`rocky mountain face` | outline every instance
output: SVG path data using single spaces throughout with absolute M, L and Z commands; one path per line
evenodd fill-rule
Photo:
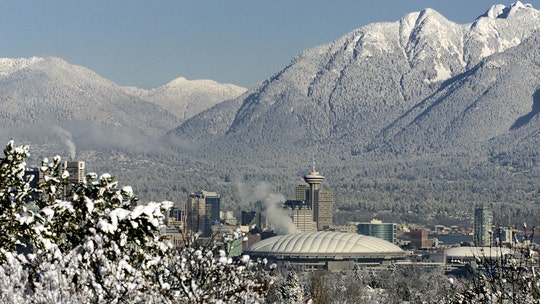
M 277 144 L 282 149 L 305 147 L 356 155 L 376 151 L 380 153 L 428 153 L 477 149 L 494 138 L 514 130 L 519 118 L 531 112 L 535 88 L 538 84 L 536 36 L 535 32 L 540 26 L 540 12 L 528 5 L 518 2 L 510 6 L 496 5 L 469 24 L 456 24 L 432 9 L 408 14 L 397 22 L 371 24 L 351 32 L 331 43 L 307 50 L 295 57 L 287 67 L 259 86 L 250 90 L 229 105 L 212 108 L 169 133 L 177 138 L 188 139 L 207 137 L 217 140 L 214 144 L 219 147 L 227 142 L 235 142 L 236 154 L 253 149 L 272 152 Z

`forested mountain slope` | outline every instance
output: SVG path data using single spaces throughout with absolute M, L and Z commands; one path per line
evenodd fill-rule
M 104 150 L 150 151 L 159 148 L 158 138 L 189 117 L 217 103 L 240 95 L 245 89 L 232 85 L 224 85 L 205 80 L 191 81 L 179 78 L 160 88 L 149 90 L 121 87 L 86 68 L 71 64 L 60 58 L 34 58 L 18 59 L 4 58 L 0 59 L 0 134 L 8 138 L 20 138 L 36 144 L 49 146 L 42 149 L 44 153 L 62 153 L 62 146 L 69 142 L 69 146 L 75 146 L 81 150 Z
M 242 181 L 267 180 L 288 191 L 309 170 L 312 159 L 316 158 L 318 168 L 326 177 L 324 186 L 336 190 L 337 221 L 378 216 L 420 221 L 452 217 L 457 221 L 470 215 L 471 202 L 494 204 L 497 214 L 538 215 L 537 179 L 540 175 L 538 135 L 538 89 L 540 85 L 538 62 L 538 30 L 540 26 L 540 12 L 530 5 L 517 2 L 509 6 L 494 5 L 470 24 L 456 24 L 432 9 L 408 14 L 396 22 L 371 24 L 350 32 L 337 40 L 305 51 L 296 56 L 287 67 L 236 99 L 206 110 L 168 133 L 164 140 L 181 152 L 199 156 L 226 180 L 238 176 Z
M 221 155 L 227 147 L 233 155 L 260 154 L 303 148 L 357 155 L 374 149 L 383 143 L 388 148 L 380 153 L 393 152 L 388 146 L 403 145 L 400 149 L 413 151 L 434 145 L 457 151 L 474 147 L 482 136 L 482 143 L 509 130 L 516 118 L 529 112 L 536 80 L 534 65 L 514 57 L 524 55 L 510 49 L 525 42 L 533 46 L 535 41 L 527 38 L 540 27 L 540 12 L 529 6 L 518 2 L 509 7 L 498 5 L 491 8 L 471 24 L 456 24 L 432 9 L 408 14 L 397 22 L 372 24 L 358 29 L 331 43 L 304 51 L 293 59 L 290 65 L 228 105 L 213 108 L 167 134 L 182 142 L 196 138 L 199 142 L 208 135 Z M 468 110 L 468 123 L 461 123 L 456 117 L 474 102 L 479 105 L 483 102 L 479 99 L 490 102 L 484 108 L 485 112 Z M 522 74 L 522 69 L 526 69 L 523 79 L 512 83 L 512 76 Z M 416 129 L 402 130 L 414 120 Z M 402 145 L 395 136 L 399 133 L 403 138 Z M 421 115 L 423 119 L 420 125 L 415 115 Z M 504 86 L 508 82 L 515 85 L 510 89 Z M 429 106 L 430 118 L 424 112 Z M 434 146 L 431 152 L 442 152 Z M 463 96 L 469 96 L 468 101 L 463 101 Z M 442 137 L 450 139 L 441 142 Z
M 243 93 L 241 88 L 217 85 L 214 92 L 211 82 L 193 82 L 180 78 L 160 88 L 149 90 L 121 87 L 89 70 L 55 58 L 0 59 L 0 134 L 6 139 L 13 137 L 33 146 L 31 160 L 39 164 L 39 158 L 59 154 L 72 157 L 76 146 L 78 159 L 85 160 L 89 171 L 109 171 L 133 186 L 144 199 L 184 201 L 189 193 L 201 189 L 222 193 L 224 209 L 246 207 L 251 202 L 240 193 L 246 188 L 265 181 L 287 197 L 292 197 L 295 183 L 301 182 L 315 158 L 318 170 L 326 177 L 323 187 L 335 190 L 335 223 L 378 217 L 395 221 L 456 223 L 470 220 L 472 203 L 492 203 L 498 216 L 510 214 L 516 218 L 538 219 L 538 181 L 540 177 L 539 72 L 539 43 L 540 12 L 529 5 L 517 2 L 511 6 L 495 5 L 471 23 L 458 25 L 431 9 L 408 14 L 396 22 L 376 23 L 359 28 L 330 43 L 306 50 L 294 57 L 289 65 L 265 81 Z

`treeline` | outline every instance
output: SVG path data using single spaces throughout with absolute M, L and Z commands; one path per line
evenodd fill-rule
M 379 162 L 363 160 L 355 162 L 352 156 L 344 159 L 326 157 L 316 169 L 326 177 L 322 187 L 334 190 L 335 204 L 335 224 L 343 224 L 349 221 L 368 220 L 375 217 L 401 222 L 417 222 L 421 224 L 465 225 L 471 222 L 474 204 L 486 204 L 493 207 L 495 220 L 503 225 L 525 222 L 537 224 L 539 213 L 540 195 L 538 194 L 540 173 L 537 168 L 520 169 L 487 162 L 474 163 L 466 158 L 426 158 L 413 161 L 388 160 Z M 294 186 L 303 181 L 302 176 L 311 171 L 311 163 L 300 156 L 287 166 L 279 161 L 279 157 L 252 164 L 249 159 L 241 163 L 231 157 L 229 164 L 223 159 L 201 161 L 184 154 L 170 152 L 138 154 L 115 151 L 105 151 L 95 154 L 81 154 L 80 159 L 86 161 L 88 171 L 105 172 L 115 172 L 115 176 L 127 181 L 144 200 L 166 199 L 182 204 L 191 192 L 202 190 L 216 191 L 222 195 L 222 209 L 234 211 L 250 202 L 243 202 L 238 188 L 240 184 L 251 189 L 263 181 L 274 186 L 273 190 L 289 198 L 294 198 Z

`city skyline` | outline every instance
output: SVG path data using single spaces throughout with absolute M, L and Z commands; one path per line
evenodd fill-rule
M 62 58 L 74 64 L 84 66 L 119 84 L 147 88 L 158 87 L 178 77 L 185 77 L 189 79 L 208 79 L 250 87 L 269 78 L 288 64 L 293 57 L 303 50 L 330 42 L 355 29 L 374 22 L 396 21 L 408 13 L 432 7 L 450 20 L 459 23 L 469 23 L 500 1 L 473 2 L 461 0 L 448 2 L 422 0 L 411 2 L 392 0 L 379 3 L 356 1 L 296 1 L 292 3 L 283 1 L 257 2 L 243 0 L 226 2 L 157 1 L 153 2 L 127 1 L 104 2 L 98 1 L 85 3 L 65 1 L 44 2 L 36 1 L 2 3 L 0 14 L 0 38 L 4 43 L 0 57 L 16 58 L 36 56 L 43 57 L 53 56 Z

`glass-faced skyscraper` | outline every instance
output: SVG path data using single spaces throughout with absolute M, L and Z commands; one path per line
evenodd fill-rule
M 216 224 L 219 225 L 220 217 L 220 195 L 216 193 L 202 190 L 198 192 L 190 194 L 185 206 L 185 221 L 187 229 L 194 232 L 201 232 L 203 236 L 210 236 L 212 233 L 211 227 Z
M 384 223 L 379 220 L 374 219 L 369 222 L 365 222 L 357 224 L 357 233 L 362 234 L 368 236 L 372 236 L 380 238 L 392 243 L 396 243 L 397 228 L 395 223 Z

